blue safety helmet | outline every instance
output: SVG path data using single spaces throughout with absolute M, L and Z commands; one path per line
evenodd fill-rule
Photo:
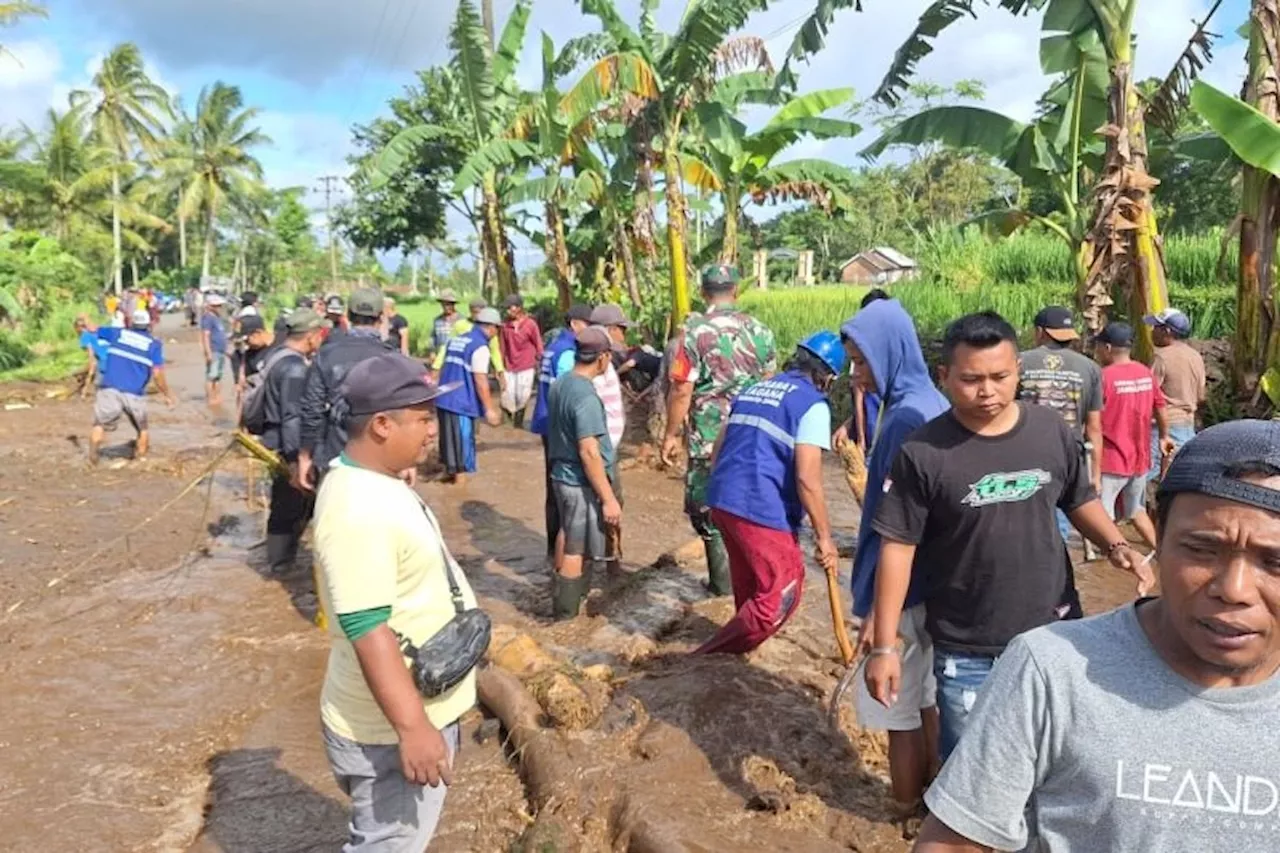
M 840 375 L 845 369 L 847 358 L 843 345 L 838 335 L 828 330 L 822 330 L 811 335 L 800 343 L 799 347 L 819 358 L 835 375 Z

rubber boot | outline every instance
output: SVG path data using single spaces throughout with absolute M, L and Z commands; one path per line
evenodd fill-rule
M 267 563 L 271 574 L 278 575 L 285 573 L 293 566 L 297 551 L 297 539 L 293 534 L 285 533 L 281 534 L 268 534 L 266 541 L 266 547 Z
M 704 546 L 709 575 L 708 588 L 713 595 L 720 596 L 732 595 L 733 590 L 728 555 L 722 539 L 718 537 L 703 538 Z
M 589 588 L 589 577 L 585 574 L 578 578 L 566 578 L 556 574 L 554 580 L 552 601 L 553 611 L 553 617 L 556 621 L 571 620 L 578 616 L 582 603 Z
M 523 431 L 525 419 L 525 411 L 522 409 L 517 411 L 513 415 L 513 421 L 515 429 Z

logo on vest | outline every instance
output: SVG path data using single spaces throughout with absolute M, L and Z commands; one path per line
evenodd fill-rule
M 1042 469 L 1030 469 L 1024 471 L 988 474 L 970 486 L 970 491 L 962 501 L 965 506 L 978 507 L 996 504 L 1022 502 L 1032 497 L 1045 485 L 1051 482 L 1051 475 Z

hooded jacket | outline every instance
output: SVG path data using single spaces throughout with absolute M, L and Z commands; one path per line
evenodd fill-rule
M 930 378 L 912 319 L 897 300 L 880 300 L 870 304 L 841 327 L 842 336 L 853 341 L 867 363 L 882 401 L 882 410 L 867 462 L 868 478 L 852 575 L 854 614 L 865 619 L 872 610 L 881 539 L 872 526 L 884 488 L 884 481 L 904 440 L 917 429 L 949 409 L 949 404 Z M 914 573 L 904 607 L 914 606 L 923 600 L 923 580 Z

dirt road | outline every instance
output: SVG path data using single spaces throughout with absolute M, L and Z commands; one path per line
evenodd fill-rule
M 309 564 L 285 578 L 266 577 L 261 561 L 262 511 L 246 503 L 248 463 L 233 456 L 208 481 L 169 508 L 160 510 L 228 445 L 230 423 L 201 400 L 199 351 L 193 334 L 168 317 L 163 328 L 177 408 L 152 403 L 153 458 L 145 463 L 108 460 L 92 471 L 84 463 L 91 405 L 47 398 L 42 388 L 0 388 L 0 400 L 25 399 L 33 408 L 0 412 L 0 783 L 0 850 L 326 851 L 339 849 L 345 831 L 346 803 L 331 781 L 320 746 L 317 705 L 328 644 L 313 623 Z M 680 511 L 678 480 L 640 465 L 626 471 L 625 565 L 607 577 L 583 616 L 569 624 L 551 624 L 541 528 L 541 453 L 535 437 L 503 428 L 482 433 L 479 474 L 466 487 L 422 486 L 485 607 L 506 630 L 526 633 L 571 670 L 607 665 L 600 718 L 579 730 L 553 733 L 573 783 L 572 796 L 540 803 L 491 725 L 470 714 L 457 776 L 434 852 L 515 850 L 541 808 L 568 821 L 569 834 L 536 850 L 627 850 L 626 833 L 645 823 L 660 824 L 678 850 L 906 850 L 898 828 L 889 822 L 882 741 L 859 733 L 847 709 L 844 733 L 831 733 L 822 720 L 823 702 L 839 674 L 820 575 L 810 574 L 802 611 L 780 636 L 748 659 L 692 660 L 683 655 L 730 615 L 728 600 L 703 600 L 699 563 L 646 568 L 692 536 Z M 1087 606 L 1095 610 L 1129 595 L 1127 580 L 1105 568 L 1079 572 Z M 841 540 L 852 543 L 856 509 L 834 469 L 828 481 Z

